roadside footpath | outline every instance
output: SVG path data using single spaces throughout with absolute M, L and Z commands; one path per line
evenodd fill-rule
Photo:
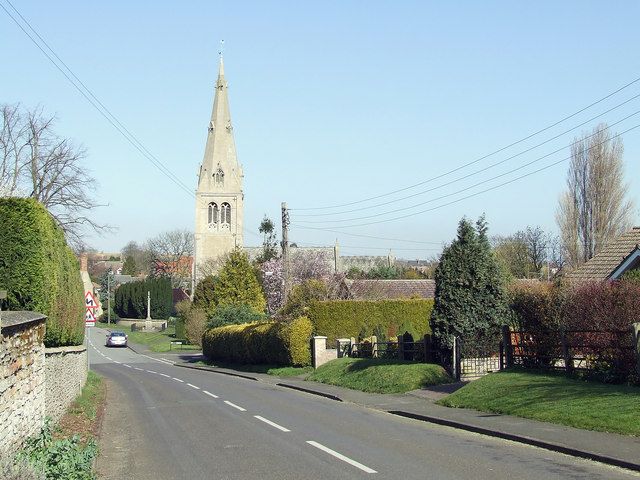
M 506 415 L 494 414 L 465 409 L 448 408 L 433 403 L 448 393 L 442 386 L 395 395 L 367 393 L 330 385 L 307 381 L 294 377 L 281 378 L 265 374 L 243 372 L 229 369 L 194 364 L 187 361 L 177 362 L 176 366 L 207 371 L 216 374 L 229 375 L 266 383 L 328 398 L 337 401 L 348 402 L 400 416 L 451 427 L 534 446 L 574 456 L 633 470 L 640 471 L 640 438 L 616 434 L 598 432 L 579 429 Z

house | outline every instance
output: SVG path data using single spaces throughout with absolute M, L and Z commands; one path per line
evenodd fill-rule
M 344 284 L 346 290 L 344 294 L 346 298 L 357 300 L 374 300 L 408 298 L 414 298 L 433 299 L 435 291 L 435 281 L 431 279 L 413 279 L 409 280 L 403 279 L 345 279 Z
M 571 280 L 580 280 L 599 281 L 619 279 L 623 274 L 631 270 L 640 269 L 640 227 L 635 227 L 605 245 L 600 252 L 584 264 L 568 274 L 567 278 Z

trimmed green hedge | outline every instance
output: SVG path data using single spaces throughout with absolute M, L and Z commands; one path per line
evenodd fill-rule
M 309 319 L 304 316 L 287 323 L 281 322 L 271 322 L 231 325 L 209 329 L 203 334 L 203 353 L 209 360 L 218 360 L 232 363 L 251 364 L 267 364 L 301 366 L 311 365 L 310 340 L 312 332 L 312 325 Z
M 333 345 L 337 338 L 344 338 L 357 337 L 364 330 L 368 336 L 373 334 L 376 327 L 381 326 L 389 338 L 399 333 L 400 326 L 409 331 L 415 336 L 419 336 L 430 333 L 429 321 L 433 307 L 433 299 L 399 299 L 394 300 L 363 301 L 345 300 L 315 302 L 311 304 L 309 311 L 309 317 L 313 323 L 316 334 L 326 336 L 329 345 Z
M 50 347 L 82 344 L 84 337 L 84 293 L 77 259 L 67 244 L 63 233 L 45 207 L 34 199 L 14 198 L 0 198 L 0 216 L 2 223 L 0 230 L 0 289 L 7 289 L 7 298 L 4 302 L 3 309 L 24 310 L 36 311 L 47 315 L 45 339 L 45 346 Z
M 161 277 L 159 278 L 148 278 L 142 281 L 132 282 L 120 285 L 115 292 L 115 302 L 114 310 L 120 317 L 129 318 L 143 319 L 147 317 L 147 292 L 150 292 L 151 313 L 151 317 L 157 319 L 165 319 L 169 317 L 173 310 L 173 298 L 170 278 Z

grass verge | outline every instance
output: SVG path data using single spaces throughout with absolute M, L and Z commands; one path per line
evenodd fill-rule
M 507 414 L 584 429 L 640 436 L 640 418 L 638 414 L 640 402 L 640 388 L 631 386 L 606 384 L 586 381 L 551 373 L 513 370 L 491 374 L 474 381 L 438 402 L 448 407 L 469 408 L 494 413 Z
M 306 380 L 314 381 L 373 393 L 402 393 L 427 386 L 445 383 L 449 383 L 453 381 L 441 366 L 432 364 L 405 362 L 400 362 L 396 360 L 340 358 L 324 364 L 314 371 Z
M 313 371 L 313 367 L 286 367 L 274 365 L 252 364 L 236 364 L 214 361 L 205 360 L 197 362 L 198 364 L 235 370 L 244 372 L 255 373 L 262 373 L 282 377 L 288 377 L 308 374 Z
M 111 330 L 117 330 L 125 332 L 128 336 L 129 342 L 146 346 L 153 352 L 168 352 L 171 348 L 171 341 L 176 340 L 175 335 L 175 327 L 169 326 L 166 330 L 159 332 L 149 332 L 131 331 L 131 327 L 117 324 L 113 325 L 100 324 L 101 327 Z M 173 350 L 198 351 L 202 349 L 196 345 L 183 345 L 181 346 L 173 346 Z
M 62 438 L 78 434 L 84 442 L 97 436 L 99 432 L 100 423 L 104 409 L 106 397 L 106 385 L 102 378 L 92 371 L 89 371 L 86 383 L 81 393 L 71 405 L 66 413 L 59 422 L 59 431 L 56 435 Z

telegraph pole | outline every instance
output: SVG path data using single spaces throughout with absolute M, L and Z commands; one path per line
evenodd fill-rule
M 110 270 L 107 270 L 107 288 L 108 286 L 107 295 L 107 301 L 108 311 L 107 313 L 108 325 L 110 325 L 110 314 L 111 310 L 110 305 Z
M 286 202 L 282 202 L 281 206 L 282 216 L 282 253 L 283 265 L 284 287 L 284 302 L 286 302 L 290 288 L 290 257 L 288 237 L 289 225 L 290 220 Z

